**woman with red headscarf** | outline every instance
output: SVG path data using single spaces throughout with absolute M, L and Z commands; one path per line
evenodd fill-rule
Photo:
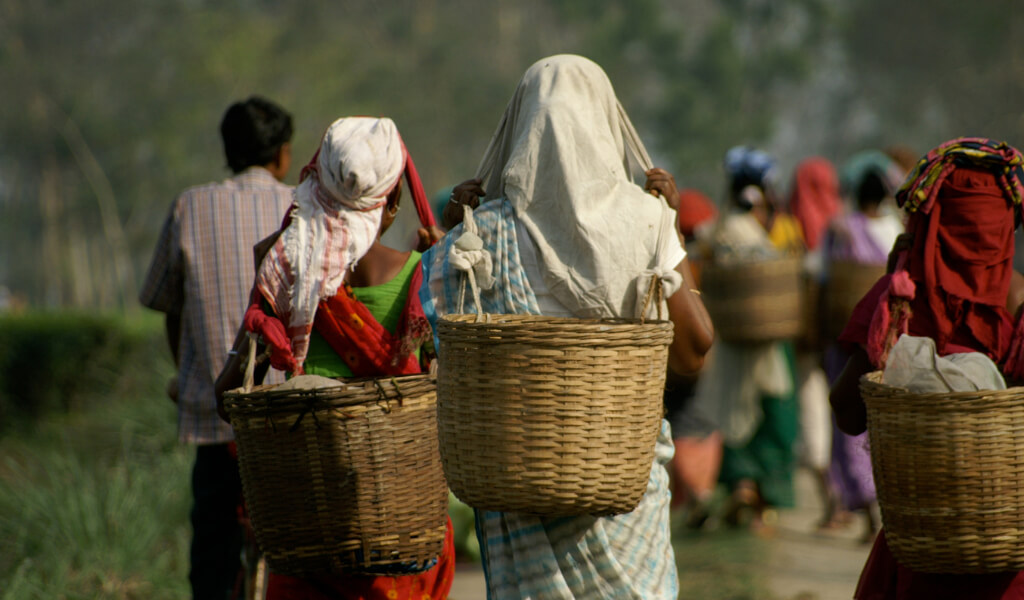
M 924 157 L 897 195 L 897 203 L 909 213 L 906 235 L 890 255 L 890 274 L 882 278 L 857 306 L 839 341 L 850 345 L 853 354 L 832 389 L 831 400 L 839 428 L 854 436 L 866 430 L 866 410 L 857 385 L 861 375 L 885 365 L 888 351 L 901 333 L 933 338 L 939 355 L 963 352 L 982 352 L 1000 365 L 1006 377 L 1020 379 L 1024 373 L 1024 326 L 1019 314 L 1024 295 L 1024 278 L 1012 270 L 1014 229 L 1020 224 L 1021 201 L 1024 196 L 1024 157 L 1013 147 L 981 138 L 961 138 L 943 144 Z M 863 600 L 935 598 L 1008 599 L 1024 598 L 1024 572 L 981 575 L 931 574 L 911 571 L 897 562 L 887 545 L 884 530 L 877 536 L 854 597 Z
M 794 177 L 794 183 L 790 198 L 789 210 L 800 224 L 806 245 L 808 250 L 815 250 L 819 245 L 830 221 L 842 208 L 838 178 L 835 168 L 827 159 L 820 157 L 812 157 L 804 160 L 798 165 Z
M 422 247 L 439 238 L 422 184 L 394 123 L 388 118 L 352 117 L 336 120 L 328 129 L 315 156 L 303 170 L 292 209 L 258 269 L 251 305 L 245 315 L 244 328 L 260 335 L 261 343 L 269 346 L 272 366 L 295 375 L 306 374 L 337 378 L 416 374 L 424 369 L 420 346 L 430 343 L 431 331 L 417 293 L 422 279 L 419 252 L 390 249 L 379 240 L 397 216 L 404 174 L 423 227 L 418 233 Z M 453 581 L 455 560 L 452 527 L 449 519 L 443 549 L 435 564 L 425 571 L 396 575 L 314 573 L 299 577 L 270 572 L 266 600 L 417 600 L 446 598 Z M 239 384 L 239 356 L 245 356 L 249 340 L 239 335 L 235 353 L 216 382 L 218 394 Z

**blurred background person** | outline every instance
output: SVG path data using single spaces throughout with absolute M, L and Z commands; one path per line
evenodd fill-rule
M 804 333 L 797 341 L 797 385 L 800 404 L 800 463 L 813 473 L 824 511 L 821 523 L 827 523 L 834 510 L 835 500 L 828 474 L 832 442 L 832 419 L 828 399 L 829 386 L 822 365 L 819 310 L 820 284 L 823 270 L 821 246 L 829 222 L 842 208 L 838 175 L 835 168 L 826 158 L 810 157 L 800 162 L 795 171 L 790 195 L 789 210 L 800 225 L 807 249 L 803 267 Z
M 826 320 L 824 365 L 831 387 L 849 358 L 848 352 L 836 339 L 849 317 L 853 306 L 884 272 L 887 258 L 897 238 L 903 231 L 902 219 L 894 209 L 894 197 L 900 183 L 901 170 L 886 154 L 869 149 L 851 157 L 843 170 L 851 206 L 832 221 L 826 233 L 823 246 L 825 298 L 831 308 Z M 832 489 L 837 493 L 837 502 L 831 506 L 823 524 L 825 528 L 843 527 L 851 521 L 849 512 L 863 513 L 865 519 L 863 541 L 871 541 L 880 524 L 866 433 L 853 436 L 834 428 L 830 473 Z
M 666 416 L 670 426 L 675 447 L 675 453 L 669 465 L 672 489 L 672 509 L 685 509 L 685 524 L 694 529 L 703 526 L 710 516 L 710 505 L 717 483 L 722 451 L 722 438 L 714 423 L 694 402 L 694 392 L 700 373 L 682 375 L 669 371 L 664 396 Z M 677 208 L 679 233 L 683 238 L 695 284 L 699 287 L 700 277 L 700 255 L 695 232 L 713 226 L 718 212 L 711 200 L 699 190 L 689 188 L 680 190 Z
M 731 494 L 723 517 L 731 525 L 749 525 L 760 532 L 773 524 L 776 507 L 794 506 L 793 472 L 795 460 L 794 446 L 799 432 L 793 343 L 785 341 L 743 343 L 717 339 L 697 386 L 697 406 L 712 419 L 721 433 L 724 444 L 719 478 Z M 738 145 L 728 151 L 724 163 L 728 184 L 728 208 L 702 243 L 709 254 L 703 259 L 724 263 L 774 260 L 784 256 L 800 256 L 804 248 L 800 227 L 796 220 L 779 209 L 776 193 L 776 165 L 771 156 L 760 150 Z

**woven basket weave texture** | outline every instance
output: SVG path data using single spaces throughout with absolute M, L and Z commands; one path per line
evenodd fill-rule
M 477 315 L 448 315 L 439 320 L 438 331 L 441 343 L 438 380 L 438 423 L 441 453 L 447 482 L 457 497 L 475 508 L 548 516 L 620 514 L 634 510 L 646 489 L 662 414 L 662 396 L 672 324 L 666 321 L 590 320 L 521 315 L 486 315 L 485 322 L 476 322 Z
M 272 386 L 260 386 L 247 393 L 238 390 L 227 394 L 225 403 L 234 429 L 245 498 L 257 541 L 274 571 L 289 574 L 320 572 L 404 572 L 426 568 L 441 552 L 446 531 L 448 495 L 437 446 L 435 381 L 427 374 L 347 383 L 343 388 L 275 393 Z
M 886 272 L 886 265 L 867 265 L 850 261 L 832 261 L 829 266 L 829 279 L 824 291 L 823 305 L 825 328 L 825 335 L 831 340 L 837 339 L 849 320 L 856 305 Z
M 860 388 L 867 408 L 868 428 L 874 476 L 888 544 L 899 562 L 912 570 L 937 573 L 989 573 L 1024 570 L 1024 388 L 940 394 L 913 394 L 881 383 L 881 370 L 861 377 Z
M 799 258 L 778 259 L 725 264 L 710 262 L 704 265 L 701 282 L 705 305 L 711 317 L 717 337 L 733 343 L 753 343 L 796 338 L 805 328 L 802 301 L 801 262 Z

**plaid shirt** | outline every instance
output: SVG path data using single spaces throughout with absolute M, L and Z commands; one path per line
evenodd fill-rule
M 142 305 L 168 314 L 180 314 L 178 427 L 180 440 L 185 443 L 210 444 L 231 441 L 233 437 L 231 426 L 220 419 L 216 410 L 214 383 L 225 363 L 247 305 L 254 278 L 253 247 L 258 241 L 277 230 L 292 200 L 292 188 L 279 182 L 264 168 L 253 167 L 221 183 L 213 183 L 188 189 L 177 198 L 163 227 L 140 296 Z

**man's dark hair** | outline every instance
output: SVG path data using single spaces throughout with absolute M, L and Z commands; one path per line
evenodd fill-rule
M 250 167 L 267 165 L 274 160 L 281 146 L 291 139 L 293 132 L 292 118 L 290 114 L 273 102 L 258 96 L 252 96 L 246 100 L 232 104 L 225 113 L 220 125 L 220 131 L 229 168 L 236 174 Z

